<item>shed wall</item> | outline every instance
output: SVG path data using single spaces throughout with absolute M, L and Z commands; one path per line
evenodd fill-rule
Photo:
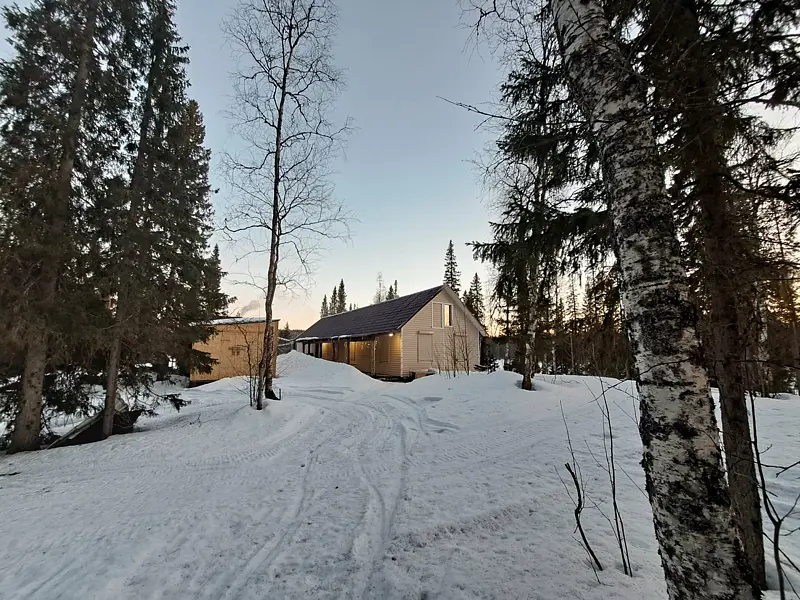
M 203 373 L 193 372 L 190 378 L 191 382 L 209 382 L 229 377 L 255 375 L 260 358 L 265 326 L 265 322 L 253 322 L 248 323 L 217 325 L 215 334 L 205 343 L 198 343 L 193 346 L 194 349 L 209 353 L 217 362 L 210 373 Z M 277 347 L 279 324 L 277 320 L 272 322 L 275 342 L 274 346 L 272 370 L 274 377 L 276 373 Z

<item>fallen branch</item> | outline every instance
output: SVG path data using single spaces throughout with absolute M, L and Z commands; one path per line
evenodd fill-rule
M 575 510 L 574 511 L 577 529 L 580 534 L 584 547 L 589 554 L 598 571 L 602 571 L 603 568 L 588 541 L 582 526 L 580 516 L 584 506 L 583 493 L 577 476 L 569 463 L 565 463 L 565 467 L 572 477 L 576 490 L 577 497 Z

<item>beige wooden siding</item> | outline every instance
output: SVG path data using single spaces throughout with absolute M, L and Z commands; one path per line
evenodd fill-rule
M 366 373 L 370 373 L 372 368 L 372 341 L 355 341 L 350 343 L 350 364 L 354 366 L 361 371 Z
M 445 292 L 440 292 L 437 296 L 414 316 L 402 329 L 403 347 L 403 376 L 412 372 L 423 373 L 430 369 L 447 370 L 472 370 L 480 360 L 480 338 L 479 331 L 467 316 L 462 308 Z M 442 304 L 453 304 L 453 327 L 442 327 Z M 426 348 L 420 353 L 419 340 L 424 338 L 428 334 L 431 338 L 432 355 L 426 360 Z
M 442 328 L 442 317 L 443 315 L 442 310 L 443 302 L 432 301 L 431 306 L 431 327 L 436 328 Z
M 335 358 L 336 362 L 344 363 L 348 363 L 347 346 L 347 341 L 338 341 L 334 343 L 335 345 Z
M 326 360 L 340 362 L 347 362 L 364 373 L 373 374 L 373 363 L 374 365 L 374 374 L 393 377 L 401 376 L 402 348 L 402 337 L 398 331 L 392 335 L 385 334 L 378 336 L 376 342 L 370 341 L 349 341 L 349 362 L 348 357 L 347 341 L 323 342 L 321 357 Z M 374 346 L 374 364 L 373 361 L 373 344 Z
M 192 347 L 196 350 L 209 353 L 217 362 L 210 373 L 201 373 L 193 372 L 190 377 L 191 382 L 201 382 L 214 381 L 229 377 L 251 375 L 255 374 L 261 355 L 265 322 L 252 322 L 220 325 L 216 326 L 216 333 L 205 343 L 197 343 Z M 273 322 L 275 344 L 274 349 L 277 357 L 278 321 Z M 277 363 L 273 360 L 273 374 Z
M 417 332 L 417 342 L 418 346 L 417 353 L 417 360 L 422 363 L 431 363 L 433 360 L 433 334 L 426 332 Z

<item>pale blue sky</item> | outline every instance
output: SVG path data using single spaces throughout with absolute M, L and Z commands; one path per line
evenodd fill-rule
M 317 319 L 322 296 L 344 277 L 350 302 L 366 306 L 374 293 L 376 273 L 381 270 L 388 284 L 397 278 L 401 295 L 440 284 L 443 273 L 443 259 L 448 240 L 453 239 L 464 286 L 476 271 L 484 278 L 485 268 L 473 262 L 465 242 L 489 238 L 488 216 L 476 170 L 469 162 L 488 146 L 490 133 L 476 130 L 479 118 L 442 101 L 438 96 L 475 104 L 491 101 L 502 75 L 487 51 L 477 51 L 462 23 L 458 0 L 339 0 L 340 31 L 334 51 L 337 66 L 346 70 L 348 84 L 337 105 L 337 115 L 353 117 L 357 130 L 349 141 L 346 158 L 336 165 L 336 194 L 357 219 L 349 243 L 332 243 L 320 263 L 307 296 L 276 298 L 275 316 L 297 328 L 309 326 Z M 231 142 L 223 112 L 228 104 L 230 55 L 219 26 L 237 0 L 179 0 L 178 29 L 190 48 L 191 95 L 199 102 L 207 124 L 207 143 L 216 157 Z M 253 289 L 228 284 L 226 291 L 239 297 L 238 308 L 259 297 Z M 214 168 L 213 183 L 222 190 L 213 200 L 219 215 L 228 199 L 222 175 Z M 245 268 L 233 262 L 233 254 L 222 245 L 224 268 L 233 273 Z
M 308 297 L 276 299 L 275 316 L 297 328 L 308 326 L 317 318 L 322 298 L 343 276 L 350 301 L 363 306 L 372 299 L 377 271 L 382 271 L 387 282 L 398 279 L 401 294 L 440 284 L 443 274 L 443 257 L 448 242 L 452 237 L 465 286 L 476 271 L 484 277 L 484 266 L 474 263 L 464 242 L 488 238 L 487 211 L 475 168 L 469 162 L 489 144 L 490 134 L 474 130 L 481 120 L 440 100 L 439 96 L 475 104 L 491 100 L 501 76 L 488 51 L 476 51 L 462 22 L 457 0 L 339 0 L 340 31 L 334 51 L 337 65 L 346 70 L 348 86 L 337 104 L 337 114 L 353 117 L 358 128 L 348 144 L 346 159 L 337 165 L 336 194 L 357 218 L 350 243 L 332 243 L 319 266 Z M 208 146 L 218 152 L 230 142 L 223 113 L 228 101 L 228 72 L 232 66 L 219 25 L 236 0 L 181 0 L 177 24 L 190 47 L 192 92 L 206 116 Z M 258 297 L 256 293 L 244 286 L 227 290 L 239 297 L 238 307 Z M 214 200 L 219 213 L 227 199 L 221 175 L 215 172 L 216 184 L 223 188 Z M 244 270 L 227 251 L 225 268 L 232 272 Z

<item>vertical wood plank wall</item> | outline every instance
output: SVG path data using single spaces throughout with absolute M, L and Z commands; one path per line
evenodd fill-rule
M 252 322 L 216 325 L 216 334 L 209 339 L 207 343 L 199 343 L 194 345 L 194 349 L 209 353 L 212 357 L 218 361 L 212 368 L 211 373 L 202 373 L 192 372 L 190 382 L 205 382 L 214 381 L 228 377 L 254 375 L 255 371 L 251 372 L 250 362 L 257 365 L 260 358 L 264 332 L 265 322 Z M 274 320 L 272 324 L 275 339 L 272 370 L 274 376 L 276 372 L 277 346 L 279 322 Z M 251 355 L 248 360 L 248 347 Z

